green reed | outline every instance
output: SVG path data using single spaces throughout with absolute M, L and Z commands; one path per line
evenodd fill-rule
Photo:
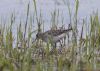
M 16 32 L 17 37 L 14 36 L 12 31 L 13 31 L 12 27 L 13 28 L 16 18 L 14 12 L 11 16 L 11 19 L 10 24 L 8 21 L 9 26 L 5 24 L 0 24 L 0 71 L 99 71 L 100 69 L 100 59 L 99 61 L 100 54 L 97 54 L 97 52 L 100 52 L 100 26 L 98 13 L 96 13 L 90 16 L 90 18 L 89 23 L 85 23 L 88 22 L 84 19 L 83 18 L 82 29 L 80 36 L 79 36 L 76 35 L 80 33 L 77 33 L 78 27 L 77 28 L 78 22 L 78 14 L 79 4 L 79 0 L 75 0 L 76 5 L 75 6 L 75 10 L 74 19 L 72 19 L 71 8 L 70 10 L 70 5 L 69 3 L 67 4 L 70 18 L 70 23 L 73 28 L 72 34 L 71 41 L 72 45 L 67 47 L 66 45 L 65 48 L 62 48 L 62 52 L 61 55 L 57 49 L 55 49 L 51 54 L 50 49 L 50 44 L 53 42 L 48 42 L 46 46 L 45 45 L 43 42 L 42 45 L 38 44 L 42 40 L 39 40 L 35 42 L 32 41 L 34 41 L 32 37 L 33 34 L 37 31 L 37 32 L 41 32 L 42 30 L 41 25 L 43 25 L 42 15 L 41 13 L 39 19 L 37 16 L 37 7 L 36 2 L 37 1 L 33 0 L 34 4 L 34 7 L 37 23 L 36 23 L 38 27 L 38 31 L 36 30 L 34 31 L 33 29 L 31 20 L 28 18 L 29 14 L 29 5 L 28 3 L 27 13 L 27 17 L 25 25 L 22 25 L 22 21 L 20 21 L 20 23 L 17 27 L 17 34 Z M 52 14 L 52 20 L 51 21 L 53 25 L 52 27 L 55 27 L 54 23 L 58 28 L 58 24 L 56 24 L 56 22 L 60 22 L 56 19 L 58 19 L 59 13 L 57 16 L 57 12 L 59 12 L 55 10 L 54 14 Z M 21 26 L 25 26 L 25 30 L 23 32 L 23 27 Z M 84 38 L 83 37 L 85 31 L 86 33 L 86 34 Z M 30 20 L 30 22 L 28 25 L 28 21 Z M 41 48 L 41 47 L 45 47 L 46 48 Z M 86 26 L 90 25 L 89 26 L 89 27 Z M 17 41 L 16 42 L 16 43 L 13 42 Z M 88 31 L 85 30 L 87 29 Z M 78 37 L 79 37 L 79 41 L 78 38 Z M 41 21 L 42 19 L 42 23 Z

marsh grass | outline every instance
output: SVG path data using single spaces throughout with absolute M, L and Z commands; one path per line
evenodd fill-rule
M 83 20 L 82 26 L 81 36 L 77 36 L 77 34 L 80 34 L 76 31 L 78 30 L 77 24 L 78 26 L 78 19 L 77 17 L 78 13 L 79 1 L 77 0 L 75 0 L 76 4 L 75 9 L 74 19 L 72 19 L 72 16 L 69 4 L 67 4 L 69 12 L 70 19 L 70 23 L 73 28 L 72 34 L 71 41 L 72 45 L 67 47 L 66 45 L 63 49 L 62 47 L 62 53 L 60 54 L 59 55 L 58 50 L 55 50 L 54 53 L 50 54 L 50 47 L 50 43 L 47 44 L 47 46 L 44 46 L 44 44 L 40 45 L 37 43 L 40 43 L 40 40 L 33 42 L 32 35 L 33 34 L 36 32 L 33 30 L 32 23 L 28 24 L 29 7 L 29 3 L 28 5 L 26 22 L 24 26 L 25 26 L 25 30 L 23 33 L 22 26 L 23 26 L 21 22 L 20 23 L 18 27 L 17 25 L 17 37 L 16 39 L 12 32 L 13 30 L 12 28 L 14 24 L 16 18 L 14 14 L 11 15 L 11 21 L 10 26 L 6 26 L 6 24 L 0 24 L 1 28 L 0 26 L 0 71 L 98 71 L 100 70 L 99 66 L 100 68 L 100 25 L 99 20 L 98 13 L 96 13 L 90 16 L 89 25 L 88 29 L 86 26 L 88 26 L 85 20 Z M 44 23 L 39 21 L 43 19 L 42 18 L 41 16 L 38 20 L 36 6 L 36 2 L 37 1 L 33 0 L 37 23 L 38 28 L 38 32 L 41 32 L 41 25 Z M 51 21 L 54 26 L 55 23 L 57 27 L 57 25 L 55 22 L 56 13 L 55 11 L 53 15 L 52 13 L 53 19 L 52 21 Z M 86 31 L 86 32 L 85 38 L 83 38 L 84 31 Z M 77 37 L 81 38 L 78 41 Z M 40 47 L 44 47 L 47 49 L 42 48 Z M 89 30 L 87 32 L 86 29 Z M 13 42 L 16 41 L 16 43 Z M 84 27 L 86 28 L 85 30 Z M 28 25 L 30 26 L 27 26 Z M 13 46 L 14 45 L 16 46 Z

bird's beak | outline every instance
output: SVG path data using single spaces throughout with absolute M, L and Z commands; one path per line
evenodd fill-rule
M 38 39 L 36 38 L 31 42 L 33 43 Z

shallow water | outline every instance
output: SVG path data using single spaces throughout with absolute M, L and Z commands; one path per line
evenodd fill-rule
M 20 20 L 20 17 L 23 21 L 24 20 L 26 19 L 27 5 L 30 1 L 30 14 L 34 14 L 34 13 L 33 9 L 34 10 L 33 6 L 34 8 L 33 4 L 33 0 L 0 0 L 0 16 L 4 19 L 2 20 L 6 20 L 7 17 L 8 19 L 11 14 L 12 13 L 14 12 L 17 19 L 17 23 L 19 18 Z M 68 5 L 64 4 L 64 2 L 60 0 L 36 0 L 37 4 L 37 10 L 39 15 L 40 11 L 42 12 L 43 18 L 46 23 L 49 22 L 50 24 L 51 17 L 51 13 L 54 12 L 55 8 L 57 11 L 59 8 L 60 16 L 61 16 L 59 20 L 61 20 L 61 17 L 64 17 L 64 22 L 66 25 L 66 22 L 69 23 L 69 18 L 67 6 Z M 100 0 L 79 0 L 80 2 L 78 15 L 79 17 L 79 19 L 87 18 L 85 17 L 89 18 L 89 15 L 93 13 L 93 11 L 97 11 L 97 9 L 99 14 L 100 10 L 100 6 L 99 8 L 100 2 Z M 75 7 L 73 6 L 75 6 L 75 2 L 74 0 L 70 0 L 71 10 L 73 15 Z
M 7 25 L 9 21 L 12 13 L 14 13 L 16 17 L 16 22 L 15 20 L 16 24 L 15 25 L 19 24 L 20 23 L 20 19 L 23 23 L 24 24 L 25 24 L 27 9 L 27 5 L 30 1 L 30 16 L 28 17 L 33 16 L 34 16 L 34 12 L 35 14 L 34 9 L 33 0 L 0 0 L 0 21 L 2 20 L 3 23 L 7 23 Z M 64 3 L 62 0 L 36 0 L 37 6 L 38 17 L 40 15 L 40 11 L 42 13 L 42 17 L 44 21 L 44 26 L 45 24 L 44 29 L 46 30 L 50 29 L 51 17 L 52 19 L 51 14 L 52 13 L 56 10 L 58 11 L 59 9 L 59 23 L 57 24 L 62 25 L 62 19 L 64 20 L 65 28 L 67 28 L 67 26 L 69 23 L 69 18 L 68 9 L 65 1 Z M 89 18 L 91 13 L 92 15 L 93 11 L 97 11 L 97 9 L 100 16 L 100 9 L 99 4 L 100 6 L 100 0 L 78 0 L 80 1 L 79 8 L 78 16 L 79 22 L 77 23 L 81 24 L 77 27 L 80 27 L 82 22 L 83 17 L 84 18 L 87 18 L 88 21 Z M 75 9 L 74 5 L 75 7 L 75 0 L 69 0 L 70 2 L 71 9 L 72 13 L 72 16 L 74 16 Z M 35 26 L 34 29 L 37 29 L 36 24 L 33 25 Z M 15 29 L 16 29 L 16 26 L 12 27 Z M 13 31 L 16 32 L 16 30 Z M 64 0 L 66 1 L 68 0 Z M 34 19 L 33 17 L 32 19 Z
M 26 14 L 27 7 L 26 9 L 28 3 L 30 2 L 30 6 L 31 4 L 30 9 L 30 13 L 33 13 L 33 9 L 34 11 L 33 6 L 33 0 L 0 0 L 0 15 L 3 17 L 9 15 L 13 12 L 15 12 L 16 16 L 19 17 L 26 18 L 24 17 Z M 64 2 L 60 0 L 36 0 L 37 4 L 37 10 L 39 15 L 40 9 L 43 15 L 43 17 L 45 20 L 49 20 L 51 15 L 51 11 L 52 13 L 55 9 L 56 8 L 60 10 L 60 13 L 63 13 L 64 18 L 69 19 L 68 16 L 68 12 L 66 3 L 65 5 Z M 100 0 L 79 0 L 80 2 L 79 8 L 79 12 L 78 14 L 80 18 L 89 17 L 90 13 L 91 15 L 93 11 L 97 11 L 98 8 L 98 14 L 100 11 L 100 6 L 99 8 L 100 2 Z M 72 12 L 74 12 L 75 1 L 74 0 L 70 0 L 70 3 Z

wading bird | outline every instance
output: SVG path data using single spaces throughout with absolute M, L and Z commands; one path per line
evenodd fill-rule
M 40 32 L 36 34 L 36 39 L 40 39 L 47 43 L 50 42 L 50 44 L 54 47 L 52 48 L 56 48 L 56 45 L 59 41 L 61 45 L 61 41 L 64 40 L 64 45 L 65 43 L 66 37 L 66 33 L 71 31 L 73 29 L 71 28 L 69 29 L 61 29 L 53 30 L 49 30 L 45 32 L 42 33 Z

